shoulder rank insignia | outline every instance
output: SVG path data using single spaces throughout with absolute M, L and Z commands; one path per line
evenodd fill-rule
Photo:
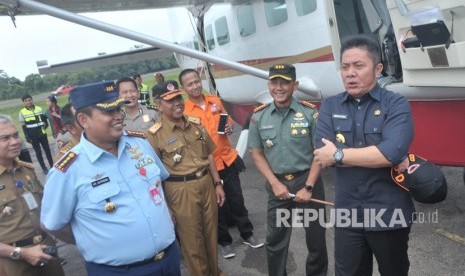
M 162 124 L 161 122 L 156 122 L 153 126 L 148 129 L 148 132 L 152 134 L 154 134 L 161 128 Z
M 316 107 L 315 105 L 307 101 L 303 100 L 299 100 L 298 102 L 303 105 L 309 107 L 313 109 L 317 108 Z
M 22 166 L 33 170 L 35 169 L 34 165 L 32 163 L 26 162 L 20 160 L 16 161 Z
M 62 147 L 59 152 L 63 154 L 64 154 L 70 150 L 76 145 L 74 141 L 74 139 L 64 145 Z
M 154 105 L 148 104 L 145 106 L 149 109 L 153 110 L 158 111 L 157 107 Z
M 128 130 L 126 131 L 128 136 L 143 138 L 147 138 L 146 137 L 145 133 L 143 133 L 141 132 Z
M 67 172 L 66 171 L 75 160 L 76 160 L 78 156 L 79 155 L 71 151 L 68 151 L 60 160 L 55 163 L 54 167 L 59 170 L 63 172 Z
M 188 121 L 194 123 L 198 125 L 201 123 L 200 120 L 200 118 L 198 117 L 191 116 L 187 116 Z
M 269 104 L 268 102 L 267 104 L 263 104 L 259 106 L 254 109 L 254 113 L 258 112 L 258 111 L 262 110 L 270 105 Z

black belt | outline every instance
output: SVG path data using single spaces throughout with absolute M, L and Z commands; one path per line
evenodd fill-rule
M 46 234 L 42 233 L 29 238 L 24 239 L 14 242 L 9 245 L 12 245 L 14 247 L 22 247 L 26 246 L 39 244 L 43 242 L 46 238 L 47 237 Z
M 275 176 L 279 179 L 284 179 L 288 181 L 290 181 L 294 179 L 294 178 L 302 175 L 308 172 L 310 170 L 306 169 L 308 170 L 296 171 L 298 172 L 289 173 L 275 174 Z
M 166 181 L 178 182 L 182 182 L 194 180 L 202 177 L 208 173 L 208 169 L 203 169 L 205 170 L 201 171 L 189 175 L 183 176 L 171 176 L 166 179 Z
M 152 257 L 148 259 L 129 264 L 123 265 L 119 265 L 115 266 L 102 264 L 95 264 L 97 265 L 105 267 L 118 268 L 128 269 L 132 268 L 146 265 L 155 262 L 157 262 L 163 259 L 168 253 L 170 249 L 174 246 L 176 241 L 175 241 L 167 247 L 161 251 L 160 251 Z

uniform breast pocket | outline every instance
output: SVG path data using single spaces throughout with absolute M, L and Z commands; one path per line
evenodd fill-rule
M 184 149 L 185 145 L 181 142 L 177 142 L 170 145 L 169 145 L 165 148 L 165 152 L 163 157 L 163 161 L 166 162 L 167 167 L 173 168 L 177 166 L 182 160 L 184 153 Z
M 152 164 L 148 164 L 145 168 L 147 173 L 146 174 L 146 180 L 147 180 L 149 185 L 153 185 L 158 184 L 156 183 L 160 181 L 160 170 L 156 164 L 154 163 L 150 163 Z M 145 181 L 145 176 L 144 179 Z
M 93 186 L 89 193 L 89 200 L 91 204 L 90 208 L 99 210 L 103 211 L 108 200 L 112 202 L 117 206 L 117 210 L 121 209 L 119 205 L 118 198 L 121 191 L 120 187 L 116 181 L 111 181 L 94 187 Z
M 277 145 L 277 141 L 276 136 L 277 138 L 277 132 L 275 128 L 269 128 L 267 129 L 260 129 L 259 132 L 263 147 L 266 149 L 270 148 L 273 146 Z
M 375 145 L 379 144 L 382 140 L 382 128 L 383 124 L 380 120 L 376 122 L 370 122 L 365 124 L 364 131 L 366 143 L 366 145 Z
M 13 193 L 9 192 L 5 190 L 0 192 L 0 221 L 4 222 L 8 220 L 8 218 L 13 218 L 12 215 L 14 211 L 19 209 L 19 204 L 21 204 L 20 199 Z
M 353 145 L 352 137 L 353 127 L 353 120 L 351 119 L 333 119 L 333 123 L 335 136 L 336 140 L 336 145 L 337 147 L 341 147 L 342 145 L 346 145 L 350 146 Z
M 289 135 L 290 133 L 291 138 L 307 138 L 310 134 L 310 129 L 307 127 L 297 127 L 295 128 L 291 128 L 289 131 Z

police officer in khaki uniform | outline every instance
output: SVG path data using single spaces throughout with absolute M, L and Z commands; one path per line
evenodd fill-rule
M 83 131 L 81 127 L 76 123 L 75 116 L 75 111 L 70 102 L 62 108 L 61 113 L 61 119 L 64 126 L 69 134 L 71 135 L 72 139 L 61 147 L 54 159 L 56 161 L 57 161 L 72 148 L 79 143 L 82 131 Z
M 43 250 L 55 245 L 53 241 L 40 227 L 39 215 L 43 188 L 37 179 L 32 164 L 16 160 L 21 150 L 21 141 L 18 132 L 10 118 L 5 115 L 0 115 L 0 265 L 8 275 L 35 276 L 44 275 L 65 275 L 58 259 L 43 252 Z
M 287 64 L 275 64 L 269 70 L 268 88 L 274 101 L 269 104 L 258 107 L 252 117 L 249 130 L 248 143 L 255 165 L 267 181 L 266 188 L 268 195 L 267 220 L 268 228 L 266 243 L 269 275 L 281 276 L 286 274 L 286 263 L 292 227 L 277 223 L 284 220 L 277 214 L 286 211 L 288 216 L 285 220 L 288 224 L 292 223 L 292 213 L 297 207 L 304 215 L 308 213 L 306 209 L 312 209 L 318 212 L 319 219 L 324 222 L 324 206 L 311 202 L 311 198 L 324 199 L 324 188 L 320 176 L 321 169 L 313 160 L 314 136 L 317 114 L 316 110 L 310 102 L 296 100 L 292 97 L 294 90 L 298 88 L 298 83 L 294 66 Z M 305 228 L 308 253 L 306 264 L 306 275 L 326 275 L 328 263 L 325 234 L 325 228 L 316 220 L 309 223 Z
M 122 78 L 117 81 L 116 85 L 119 90 L 119 94 L 120 98 L 124 98 L 127 102 L 124 106 L 125 117 L 124 120 L 124 130 L 128 131 L 147 132 L 148 128 L 154 124 L 158 117 L 158 112 L 154 110 L 154 106 L 152 106 L 147 103 L 147 105 L 143 105 L 138 102 L 140 95 L 140 91 L 138 90 L 136 82 L 133 79 L 125 77 L 127 78 Z
M 216 204 L 223 205 L 225 197 L 222 185 L 212 154 L 215 148 L 214 143 L 199 120 L 183 117 L 184 105 L 182 94 L 174 80 L 162 83 L 163 89 L 156 95 L 155 99 L 162 114 L 161 118 L 149 130 L 147 138 L 164 164 L 170 175 L 164 183 L 166 199 L 176 222 L 176 229 L 180 240 L 183 257 L 191 276 L 214 276 L 223 274 L 218 267 L 217 252 L 217 217 L 218 208 Z

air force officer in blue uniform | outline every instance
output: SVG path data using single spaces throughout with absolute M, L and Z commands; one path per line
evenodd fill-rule
M 118 92 L 113 82 L 101 82 L 77 87 L 71 91 L 71 101 L 76 111 L 76 120 L 84 129 L 80 142 L 58 161 L 48 175 L 45 187 L 41 220 L 44 227 L 59 238 L 68 242 L 75 242 L 86 263 L 88 275 L 180 275 L 179 251 L 175 242 L 174 227 L 166 203 L 161 182 L 169 175 L 142 133 L 131 132 L 127 133 L 123 132 L 124 113 L 120 109 L 125 100 L 118 98 Z

